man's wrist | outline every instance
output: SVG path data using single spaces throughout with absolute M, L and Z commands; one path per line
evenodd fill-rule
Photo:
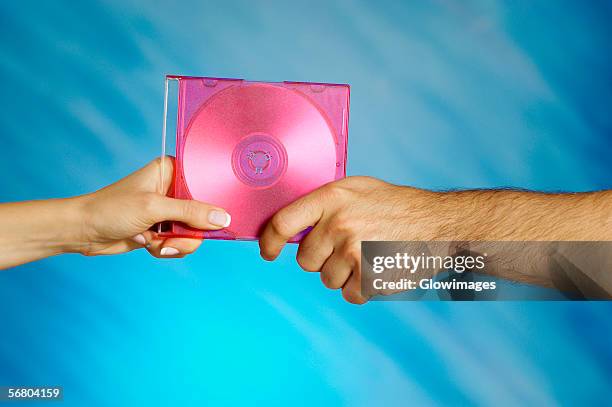
M 456 204 L 450 202 L 450 196 L 443 192 L 437 192 L 409 187 L 401 186 L 396 194 L 404 207 L 401 211 L 403 215 L 398 219 L 398 223 L 402 229 L 401 238 L 405 240 L 418 240 L 422 241 L 445 240 L 453 240 L 457 238 L 456 233 L 456 221 L 459 210 Z

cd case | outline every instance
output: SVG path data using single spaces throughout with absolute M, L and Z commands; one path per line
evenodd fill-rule
M 323 185 L 346 176 L 346 167 L 350 87 L 345 84 L 294 82 L 262 82 L 232 79 L 167 75 L 165 81 L 164 117 L 162 143 L 162 157 L 170 155 L 175 157 L 174 177 L 167 194 L 175 198 L 200 200 L 225 209 L 233 219 L 227 228 L 215 231 L 197 230 L 179 222 L 165 222 L 158 225 L 158 234 L 164 237 L 181 237 L 235 240 L 257 240 L 269 220 L 278 210 Z M 305 234 L 307 229 L 290 240 L 297 243 Z M 162 192 L 169 187 L 163 184 L 165 176 L 161 173 Z

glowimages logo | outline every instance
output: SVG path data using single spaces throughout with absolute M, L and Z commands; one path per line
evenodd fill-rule
M 363 295 L 371 299 L 412 300 L 437 298 L 444 300 L 550 300 L 569 299 L 574 300 L 611 299 L 612 283 L 606 277 L 612 264 L 612 241 L 435 241 L 363 241 L 361 248 L 361 288 Z M 519 284 L 524 290 L 514 290 Z M 406 295 L 395 295 L 405 291 Z
M 403 291 L 419 289 L 426 290 L 471 290 L 477 292 L 485 290 L 496 290 L 496 282 L 468 281 L 461 281 L 453 277 L 447 281 L 436 281 L 433 277 L 441 271 L 449 271 L 459 274 L 466 272 L 481 272 L 485 269 L 487 254 L 446 255 L 446 256 L 426 254 L 423 252 L 417 255 L 398 252 L 392 255 L 378 256 L 372 256 L 371 271 L 376 278 L 371 279 L 371 288 L 374 292 L 383 291 Z

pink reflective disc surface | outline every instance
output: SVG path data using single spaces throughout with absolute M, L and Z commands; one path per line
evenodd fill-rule
M 182 165 L 185 182 L 192 198 L 225 208 L 232 215 L 232 223 L 227 231 L 230 235 L 242 238 L 255 238 L 267 220 L 279 209 L 320 186 L 335 179 L 337 170 L 336 138 L 324 114 L 306 96 L 292 89 L 268 84 L 256 83 L 231 86 L 212 96 L 193 117 L 186 132 L 182 153 Z

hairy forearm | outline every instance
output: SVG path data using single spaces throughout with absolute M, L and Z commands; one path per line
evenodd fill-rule
M 82 202 L 78 197 L 69 199 L 60 199 L 0 204 L 0 222 L 3 230 L 0 236 L 0 269 L 6 268 L 62 253 L 75 252 L 79 250 L 81 243 L 79 237 L 83 226 L 82 211 Z
M 551 194 L 506 190 L 482 190 L 457 192 L 437 193 L 436 206 L 434 210 L 439 220 L 438 239 L 460 238 L 460 240 L 519 241 L 591 241 L 612 240 L 612 191 L 566 194 Z
M 602 273 L 600 269 L 610 263 L 610 254 L 598 252 L 595 257 L 599 263 L 591 262 L 588 267 L 582 267 L 583 259 L 598 248 L 582 245 L 560 262 L 556 244 L 520 244 L 529 241 L 553 242 L 558 241 L 612 241 L 612 191 L 565 194 L 550 194 L 509 190 L 478 190 L 454 192 L 423 192 L 428 198 L 423 201 L 413 199 L 412 211 L 420 215 L 428 224 L 421 222 L 419 229 L 428 232 L 421 236 L 421 240 L 468 241 L 470 251 L 493 254 L 486 268 L 488 274 L 516 281 L 568 290 L 584 287 L 601 287 L 612 294 L 612 273 Z M 590 288 L 584 294 L 601 295 Z M 423 206 L 427 201 L 431 206 Z

